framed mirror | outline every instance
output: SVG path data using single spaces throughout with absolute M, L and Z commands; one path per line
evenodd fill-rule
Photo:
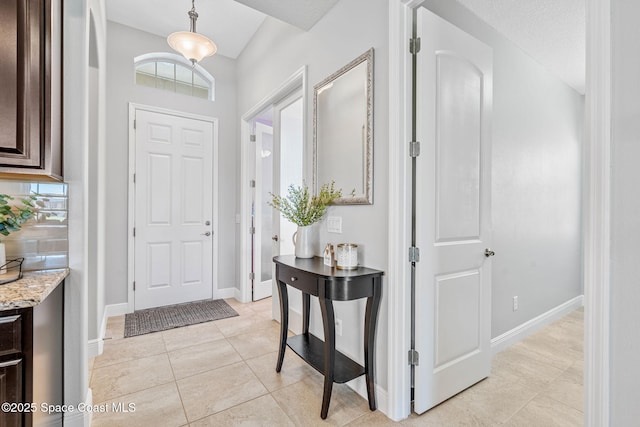
M 314 154 L 313 175 L 316 194 L 321 185 L 335 180 L 335 187 L 342 190 L 342 197 L 333 202 L 338 205 L 353 204 L 373 204 L 373 198 L 373 47 L 321 82 L 314 86 Z

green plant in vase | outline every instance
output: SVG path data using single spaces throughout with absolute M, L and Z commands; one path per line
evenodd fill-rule
M 21 199 L 21 204 L 12 205 L 8 202 L 15 198 L 5 194 L 0 194 L 0 234 L 6 237 L 11 233 L 20 230 L 22 225 L 35 216 L 37 209 L 36 205 L 37 201 L 36 196 L 31 195 Z M 6 264 L 6 252 L 4 243 L 0 242 L 0 268 Z M 0 269 L 0 274 L 6 273 L 6 269 Z
M 296 257 L 303 258 L 309 258 L 313 257 L 313 247 L 311 239 L 311 230 L 310 226 L 321 220 L 326 212 L 327 208 L 333 201 L 342 196 L 341 189 L 335 189 L 335 182 L 323 184 L 316 195 L 312 195 L 305 183 L 301 186 L 289 185 L 288 192 L 285 197 L 271 193 L 272 199 L 269 205 L 281 212 L 282 216 L 299 227 L 295 235 Z
M 17 205 L 10 205 L 8 200 L 14 200 L 14 197 L 4 194 L 0 194 L 0 234 L 7 237 L 12 232 L 20 230 L 22 225 L 23 224 L 34 216 L 37 210 L 36 205 L 35 207 L 36 196 L 31 195 L 21 200 L 23 206 Z

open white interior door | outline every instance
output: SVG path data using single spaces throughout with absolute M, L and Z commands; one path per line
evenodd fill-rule
M 268 203 L 271 199 L 271 193 L 273 193 L 275 148 L 272 126 L 257 121 L 255 125 L 256 147 L 256 179 L 254 205 L 253 226 L 255 230 L 253 243 L 254 247 L 254 274 L 252 299 L 255 301 L 272 296 L 272 281 L 274 264 L 272 260 L 273 256 L 279 253 L 279 223 L 274 220 L 274 213 L 272 207 Z
M 273 194 L 286 195 L 290 185 L 298 185 L 302 184 L 303 132 L 304 109 L 301 91 L 297 90 L 273 105 L 273 126 L 257 121 L 255 123 L 255 162 L 256 180 L 253 213 L 253 225 L 255 232 L 253 238 L 253 293 L 252 297 L 254 301 L 272 296 L 274 284 L 275 266 L 272 260 L 275 255 L 295 253 L 292 237 L 297 227 L 284 218 L 269 205 Z
M 418 8 L 418 34 L 422 45 L 418 57 L 417 91 L 418 97 L 417 113 L 418 139 L 421 143 L 421 153 L 417 160 L 417 210 L 416 239 L 421 259 L 416 264 L 416 349 L 419 354 L 419 362 L 415 369 L 414 411 L 422 413 L 489 375 L 491 366 L 490 339 L 491 252 L 485 253 L 491 242 L 490 179 L 490 152 L 492 96 L 492 49 L 424 8 Z

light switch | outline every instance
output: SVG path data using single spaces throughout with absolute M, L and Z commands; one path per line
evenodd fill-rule
M 327 218 L 327 231 L 331 233 L 342 233 L 342 217 L 334 216 L 330 216 L 328 217 Z

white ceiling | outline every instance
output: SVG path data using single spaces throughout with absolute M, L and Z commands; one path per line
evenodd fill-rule
M 509 39 L 536 60 L 580 93 L 584 93 L 586 64 L 585 55 L 585 0 L 456 0 Z M 198 14 L 197 31 L 212 39 L 218 46 L 219 54 L 236 59 L 268 14 L 303 29 L 310 29 L 338 0 L 196 0 L 195 4 Z M 107 19 L 164 37 L 175 31 L 185 31 L 189 29 L 189 21 L 187 13 L 191 7 L 191 0 L 106 0 Z
M 456 0 L 509 39 L 536 60 L 580 93 L 584 95 L 585 87 L 586 57 L 586 37 L 585 0 Z
M 283 21 L 308 31 L 339 0 L 195 0 L 195 6 L 198 16 L 196 31 L 212 39 L 217 45 L 219 54 L 232 58 L 237 58 L 268 14 Z M 191 7 L 191 0 L 106 0 L 107 19 L 116 22 L 164 37 L 175 31 L 188 31 L 190 22 L 187 14 Z
M 247 5 L 295 26 L 304 30 L 308 30 L 312 28 L 314 24 L 322 18 L 327 11 L 333 7 L 338 0 L 235 0 L 239 2 Z
M 236 59 L 265 18 L 265 14 L 232 0 L 195 0 L 195 7 L 198 17 L 196 31 L 208 37 L 217 44 L 219 54 Z M 107 19 L 116 22 L 164 37 L 175 31 L 188 31 L 190 22 L 188 12 L 191 8 L 191 0 L 106 0 Z

